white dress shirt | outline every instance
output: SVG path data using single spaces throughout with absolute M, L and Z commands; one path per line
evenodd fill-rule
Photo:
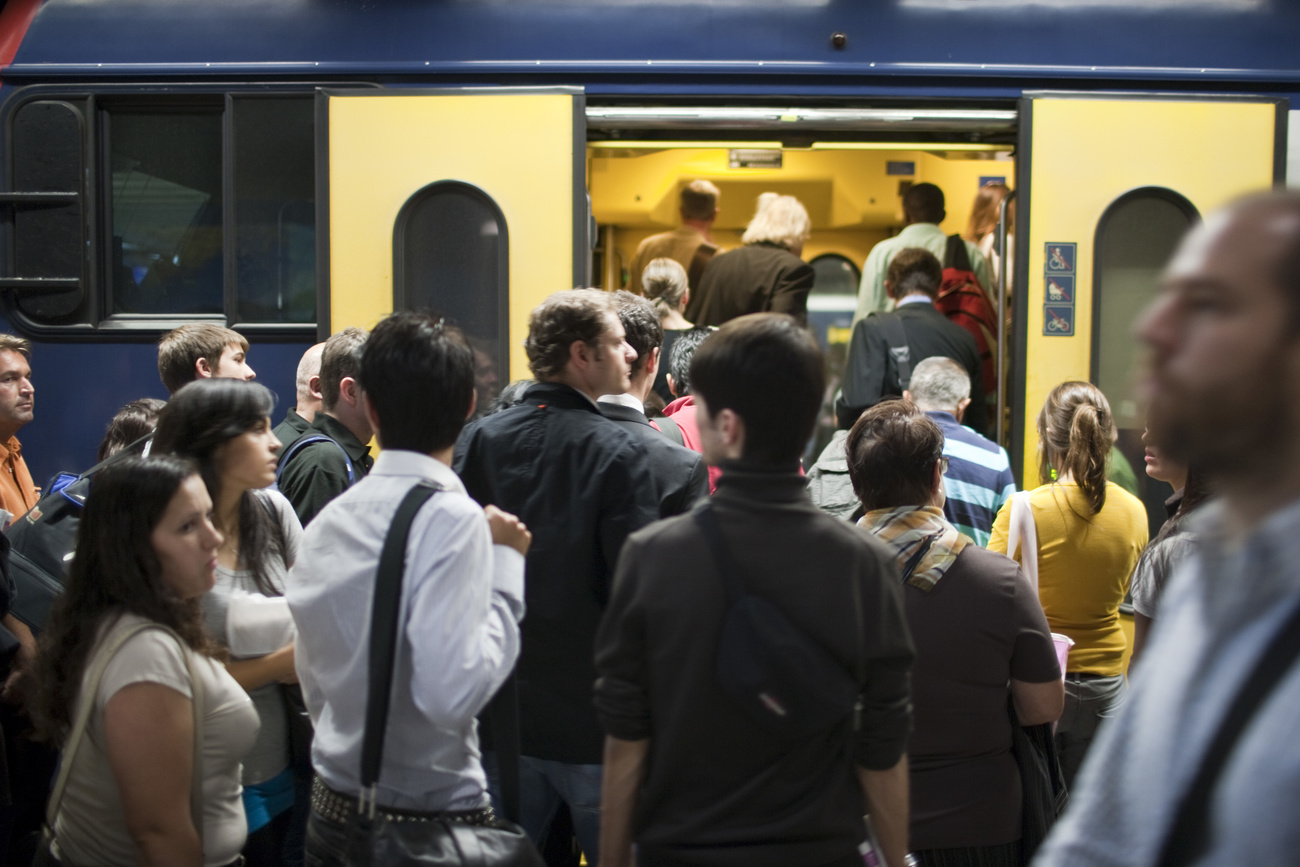
M 404 495 L 420 479 L 430 479 L 446 489 L 434 494 L 415 516 L 406 548 L 399 641 L 377 799 L 380 806 L 426 811 L 477 809 L 488 804 L 475 718 L 510 673 L 519 653 L 518 621 L 522 619 L 524 558 L 512 548 L 492 544 L 487 518 L 449 467 L 433 458 L 410 451 L 385 450 L 366 477 L 327 505 L 307 528 L 288 580 L 286 596 L 297 626 L 296 669 L 316 728 L 312 755 L 314 768 L 328 787 L 351 796 L 358 792 L 368 677 L 370 626 L 375 574 L 389 526 Z

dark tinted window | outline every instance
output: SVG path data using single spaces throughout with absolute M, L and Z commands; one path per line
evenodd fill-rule
M 222 116 L 219 103 L 210 110 L 149 112 L 125 109 L 111 111 L 107 119 L 108 135 L 109 269 L 109 314 L 221 314 L 223 310 L 223 261 Z
M 236 294 L 240 321 L 308 323 L 315 320 L 315 224 L 313 135 L 314 107 L 311 99 L 249 98 L 234 99 L 234 178 Z
M 506 304 L 509 274 L 507 226 L 498 205 L 481 190 L 460 182 L 439 182 L 419 191 L 406 203 L 397 219 L 394 238 L 394 309 L 435 311 L 463 330 L 475 348 L 478 364 L 480 406 L 502 384 L 508 368 Z

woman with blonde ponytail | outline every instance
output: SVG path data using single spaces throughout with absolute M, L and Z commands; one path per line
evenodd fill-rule
M 1066 704 L 1055 735 L 1067 784 L 1074 778 L 1100 721 L 1118 710 L 1127 689 L 1122 667 L 1126 638 L 1119 621 L 1118 609 L 1127 592 L 1130 576 L 1148 539 L 1147 518 L 1142 502 L 1106 479 L 1107 463 L 1116 434 L 1109 403 L 1100 390 L 1088 382 L 1070 381 L 1058 385 L 1048 396 L 1038 418 L 1041 486 L 1027 494 L 1035 532 L 1039 597 L 1052 630 L 1073 639 L 1066 666 Z M 996 517 L 989 549 L 1007 554 L 1012 508 L 1009 500 Z M 1024 563 L 1028 538 L 1013 554 Z
M 648 263 L 642 274 L 641 282 L 646 298 L 654 304 L 664 330 L 664 340 L 661 351 L 660 365 L 653 388 L 663 399 L 665 404 L 669 403 L 675 398 L 667 386 L 668 361 L 672 346 L 680 335 L 692 329 L 694 325 L 683 316 L 685 308 L 690 299 L 687 272 L 678 261 L 668 258 L 657 258 Z

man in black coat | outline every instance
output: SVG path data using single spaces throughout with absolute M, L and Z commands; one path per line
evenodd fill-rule
M 906 248 L 895 254 L 888 267 L 884 288 L 897 303 L 893 313 L 874 313 L 856 323 L 851 337 L 841 396 L 836 407 L 839 426 L 847 431 L 863 411 L 889 396 L 901 396 L 909 384 L 900 377 L 900 357 L 905 357 L 909 370 L 925 359 L 936 356 L 952 358 L 966 370 L 971 380 L 970 403 L 963 422 L 981 435 L 988 435 L 988 424 L 979 351 L 974 338 L 967 330 L 949 319 L 934 306 L 942 280 L 943 267 L 934 255 L 922 248 Z
M 696 500 L 708 495 L 708 475 L 700 453 L 673 443 L 648 419 L 644 411 L 644 402 L 654 383 L 660 362 L 664 331 L 657 311 L 647 300 L 630 292 L 620 291 L 614 295 L 627 341 L 637 353 L 637 359 L 632 364 L 629 387 L 622 393 L 601 395 L 598 402 L 602 414 L 618 423 L 637 438 L 644 448 L 658 496 L 660 517 L 668 517 L 686 512 Z
M 659 517 L 655 483 L 640 440 L 600 413 L 596 401 L 600 395 L 625 392 L 636 353 L 628 344 L 610 295 L 596 290 L 570 290 L 553 294 L 531 312 L 525 349 L 536 380 L 519 404 L 471 423 L 459 437 L 453 465 L 471 496 L 483 505 L 493 504 L 520 517 L 534 534 L 525 567 L 526 617 L 521 626 L 522 647 L 517 672 L 519 706 L 521 802 L 520 823 L 539 844 L 562 800 L 568 804 L 579 843 L 592 860 L 598 851 L 600 789 L 603 737 L 593 706 L 594 663 L 591 655 L 595 632 L 610 595 L 615 567 L 626 537 Z M 494 725 L 505 716 L 498 705 L 490 714 Z M 501 701 L 511 701 L 507 685 Z

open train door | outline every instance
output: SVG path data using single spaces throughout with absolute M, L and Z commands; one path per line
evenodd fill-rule
M 1015 272 L 1011 449 L 1013 466 L 1023 469 L 1023 486 L 1038 485 L 1036 419 L 1048 391 L 1069 378 L 1094 382 L 1108 395 L 1121 433 L 1120 446 L 1139 476 L 1142 470 L 1140 438 L 1145 422 L 1132 388 L 1143 351 L 1133 338 L 1134 322 L 1156 293 L 1159 274 L 1186 228 L 1203 215 L 1240 195 L 1281 184 L 1285 171 L 1287 100 L 1274 98 L 1042 93 L 1021 101 Z
M 510 352 L 526 338 L 528 312 L 551 292 L 589 284 L 588 208 L 585 187 L 585 105 L 581 88 L 482 88 L 443 90 L 321 88 L 317 92 L 317 236 L 318 312 L 321 338 L 348 326 L 370 327 L 394 309 L 429 309 L 463 328 L 476 349 L 481 379 L 500 383 L 529 375 L 521 352 Z

